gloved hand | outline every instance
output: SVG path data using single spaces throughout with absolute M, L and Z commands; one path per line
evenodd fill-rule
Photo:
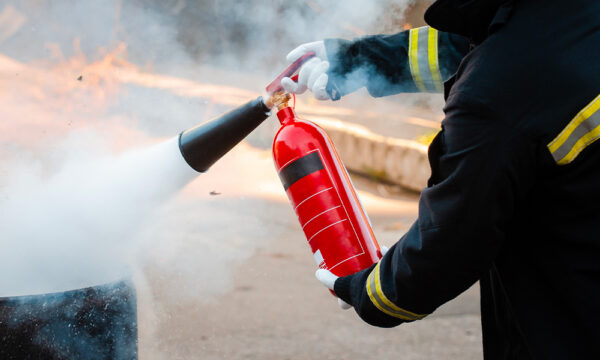
M 326 49 L 323 41 L 317 41 L 300 45 L 289 53 L 286 58 L 289 63 L 293 62 L 305 54 L 312 51 L 316 53 L 315 57 L 308 61 L 300 68 L 298 82 L 296 83 L 288 77 L 282 79 L 281 84 L 284 90 L 289 93 L 300 94 L 304 93 L 307 88 L 312 92 L 314 97 L 319 100 L 328 100 L 330 98 L 326 90 L 328 79 L 327 71 L 330 65 L 327 59 Z
M 324 269 L 318 269 L 315 274 L 316 278 L 324 285 L 330 290 L 334 291 L 335 282 L 339 277 L 335 275 L 328 270 Z M 342 310 L 346 310 L 352 307 L 351 305 L 342 300 L 343 299 L 338 298 L 338 304 Z M 382 255 L 382 257 L 388 252 L 389 248 L 385 246 L 380 246 L 380 250 Z

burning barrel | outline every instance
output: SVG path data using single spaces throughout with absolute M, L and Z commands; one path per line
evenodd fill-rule
M 137 359 L 137 322 L 136 293 L 133 284 L 128 281 L 120 281 L 103 285 L 56 293 L 0 298 L 0 359 L 103 359 L 120 360 Z

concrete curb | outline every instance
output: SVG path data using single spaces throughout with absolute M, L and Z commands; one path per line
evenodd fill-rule
M 414 141 L 383 136 L 373 133 L 361 125 L 351 124 L 342 121 L 326 119 L 311 119 L 325 130 L 334 143 L 341 158 L 348 170 L 359 173 L 402 186 L 411 190 L 420 192 L 425 186 L 430 174 L 430 169 L 427 154 L 427 146 Z

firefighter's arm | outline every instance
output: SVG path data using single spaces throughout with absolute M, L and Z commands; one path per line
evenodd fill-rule
M 489 269 L 505 239 L 506 227 L 532 187 L 541 148 L 529 141 L 516 129 L 510 129 L 490 111 L 474 102 L 464 105 L 449 99 L 442 131 L 430 146 L 431 177 L 419 200 L 419 217 L 402 239 L 392 247 L 379 263 L 368 269 L 335 281 L 334 290 L 338 297 L 354 307 L 361 318 L 372 325 L 388 327 L 401 323 L 421 319 L 471 286 Z
M 331 99 L 336 100 L 365 86 L 372 96 L 379 97 L 405 92 L 442 92 L 442 85 L 457 69 L 460 62 L 469 50 L 468 40 L 460 36 L 441 32 L 426 26 L 390 35 L 375 35 L 353 40 L 329 39 L 300 45 L 288 54 L 287 59 L 290 63 L 309 52 L 314 52 L 316 56 L 302 67 L 297 84 L 287 77 L 281 81 L 285 90 L 292 93 L 303 93 L 308 88 L 318 100 Z
M 424 26 L 395 34 L 370 36 L 351 41 L 336 39 L 325 39 L 325 47 L 330 63 L 330 67 L 327 73 L 329 77 L 327 90 L 333 100 L 365 86 L 372 96 L 379 97 L 405 92 L 443 92 L 443 82 L 455 73 L 462 59 L 469 50 L 468 40 L 460 36 L 438 31 L 428 26 Z

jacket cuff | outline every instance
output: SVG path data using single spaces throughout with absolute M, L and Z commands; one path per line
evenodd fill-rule
M 369 299 L 365 292 L 366 281 L 369 275 L 375 266 L 369 268 L 349 276 L 341 277 L 337 279 L 334 285 L 334 291 L 336 295 L 347 303 L 353 306 L 356 312 L 362 320 L 373 326 L 382 327 L 393 327 L 405 321 L 400 319 L 389 316 L 377 309 Z
M 351 275 L 338 278 L 334 284 L 334 291 L 336 295 L 350 305 L 356 306 L 360 302 L 360 298 L 363 294 L 367 278 L 369 274 L 375 266 L 375 265 Z
M 352 276 L 344 276 L 346 277 L 341 277 L 336 280 L 334 284 L 334 291 L 337 296 L 341 299 L 345 301 L 346 303 L 351 304 L 350 288 L 352 280 Z

